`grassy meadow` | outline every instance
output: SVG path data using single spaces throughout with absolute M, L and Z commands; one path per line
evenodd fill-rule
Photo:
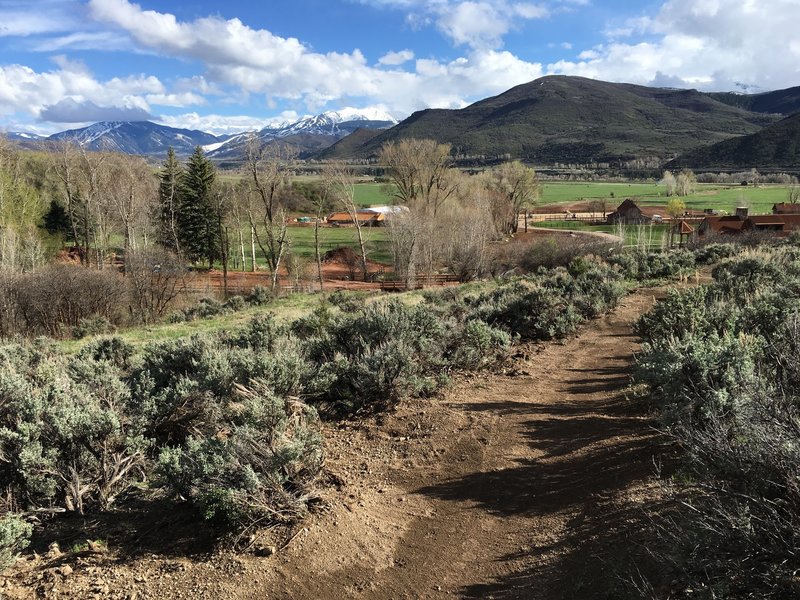
M 380 263 L 389 264 L 392 260 L 390 243 L 388 237 L 388 231 L 384 228 L 362 228 L 362 233 L 366 241 L 370 259 Z M 347 227 L 338 228 L 334 227 L 322 227 L 320 231 L 320 244 L 322 252 L 345 246 L 358 247 L 357 234 L 355 228 Z M 291 242 L 292 252 L 304 258 L 313 259 L 315 250 L 314 243 L 314 227 L 289 227 L 288 232 Z
M 564 204 L 583 200 L 606 199 L 610 210 L 627 198 L 631 198 L 644 205 L 665 205 L 668 199 L 665 195 L 664 186 L 656 183 L 607 183 L 545 182 L 542 187 L 539 205 Z M 789 189 L 787 185 L 767 184 L 756 187 L 750 186 L 711 184 L 697 184 L 695 193 L 682 199 L 689 208 L 700 210 L 708 208 L 733 213 L 737 206 L 748 206 L 753 213 L 770 213 L 773 204 L 786 201 Z

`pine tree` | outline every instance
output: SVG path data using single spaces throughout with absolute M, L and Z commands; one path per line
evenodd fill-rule
M 216 174 L 214 166 L 204 155 L 202 148 L 198 146 L 188 161 L 182 187 L 182 198 L 178 219 L 180 244 L 185 257 L 194 261 L 206 259 L 210 267 L 219 254 L 220 240 L 212 196 Z
M 182 182 L 184 175 L 183 170 L 175 155 L 174 149 L 170 147 L 165 161 L 159 174 L 160 183 L 159 187 L 158 242 L 163 246 L 175 252 L 178 256 L 182 256 L 182 250 L 180 242 L 179 216 L 182 199 Z

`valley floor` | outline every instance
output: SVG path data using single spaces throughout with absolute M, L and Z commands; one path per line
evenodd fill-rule
M 113 548 L 73 563 L 65 575 L 58 559 L 21 560 L 0 590 L 4 597 L 190 598 L 320 598 L 512 598 L 541 599 L 614 597 L 613 588 L 628 577 L 628 554 L 638 552 L 640 529 L 648 505 L 657 499 L 655 466 L 666 449 L 643 411 L 626 397 L 637 339 L 630 328 L 634 320 L 653 303 L 652 289 L 627 296 L 615 311 L 584 326 L 577 336 L 560 343 L 525 346 L 505 372 L 462 380 L 441 398 L 405 402 L 394 413 L 325 428 L 331 486 L 327 493 L 327 509 L 311 516 L 293 532 L 266 532 L 253 539 L 249 553 L 184 554 L 144 550 L 122 558 Z

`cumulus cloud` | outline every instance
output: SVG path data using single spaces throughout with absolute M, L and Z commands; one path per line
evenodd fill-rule
M 504 36 L 522 21 L 545 18 L 551 13 L 546 5 L 527 2 L 515 2 L 507 0 L 361 0 L 362 3 L 383 7 L 398 8 L 407 11 L 407 20 L 413 27 L 421 27 L 433 24 L 456 45 L 466 45 L 476 49 L 497 48 L 502 46 Z
M 259 130 L 269 126 L 276 126 L 284 123 L 297 121 L 300 117 L 295 111 L 284 111 L 280 115 L 267 119 L 258 119 L 251 116 L 239 115 L 227 115 L 211 114 L 201 115 L 196 112 L 187 113 L 176 115 L 165 115 L 157 118 L 157 122 L 171 127 L 187 129 L 196 129 L 217 135 L 241 133 Z
M 413 51 L 406 49 L 405 50 L 388 52 L 378 59 L 378 65 L 384 65 L 395 66 L 403 64 L 413 59 L 415 55 Z
M 396 114 L 406 114 L 425 107 L 461 107 L 466 99 L 495 93 L 542 75 L 541 64 L 523 61 L 510 53 L 486 48 L 478 48 L 448 63 L 425 58 L 416 60 L 412 69 L 400 69 L 394 62 L 413 58 L 409 50 L 384 56 L 379 69 L 370 65 L 361 51 L 315 53 L 296 39 L 279 37 L 266 30 L 250 28 L 239 20 L 208 17 L 182 23 L 172 14 L 146 10 L 127 0 L 89 0 L 91 14 L 122 29 L 143 48 L 169 56 L 199 60 L 205 65 L 204 81 L 236 89 L 245 94 L 260 93 L 272 98 L 301 102 L 311 111 L 322 109 L 328 103 L 345 99 L 363 99 L 388 106 Z M 509 10 L 528 11 L 532 5 L 519 3 Z
M 100 106 L 89 100 L 80 101 L 70 98 L 66 98 L 53 105 L 43 107 L 40 113 L 41 120 L 62 123 L 82 123 L 96 121 L 141 121 L 153 119 L 152 115 L 145 109 L 135 106 Z
M 581 55 L 578 61 L 560 61 L 547 66 L 551 72 L 618 81 L 627 81 L 644 84 L 663 84 L 712 90 L 731 90 L 743 85 L 773 90 L 800 84 L 800 44 L 794 43 L 796 24 L 800 18 L 800 4 L 795 0 L 773 0 L 769 3 L 744 0 L 668 0 L 656 15 L 629 20 L 621 27 L 607 31 L 611 41 Z M 619 37 L 645 35 L 648 41 L 625 43 L 618 41 Z
M 151 106 L 181 107 L 206 104 L 206 98 L 190 89 L 190 82 L 183 82 L 181 91 L 171 91 L 155 76 L 142 74 L 113 78 L 103 81 L 97 80 L 85 64 L 58 54 L 51 59 L 57 67 L 51 71 L 38 72 L 25 65 L 0 65 L 0 115 L 27 114 L 39 120 L 66 123 L 88 122 L 94 120 L 144 120 L 152 117 Z

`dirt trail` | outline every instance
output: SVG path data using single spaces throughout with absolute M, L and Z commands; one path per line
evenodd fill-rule
M 350 434 L 350 443 L 331 463 L 334 470 L 352 463 L 353 451 L 372 446 L 375 454 L 362 464 L 369 477 L 350 490 L 355 505 L 311 527 L 280 561 L 268 582 L 241 597 L 341 598 L 356 595 L 367 598 L 473 597 L 532 598 L 589 597 L 593 574 L 582 551 L 603 546 L 602 535 L 614 536 L 614 531 L 638 505 L 642 485 L 653 475 L 652 456 L 658 446 L 648 422 L 624 397 L 637 343 L 630 324 L 652 303 L 652 293 L 629 295 L 615 312 L 584 327 L 580 335 L 561 344 L 548 344 L 518 361 L 518 372 L 465 382 L 448 394 L 441 408 L 416 403 L 387 420 L 380 429 L 399 430 L 388 441 L 392 448 L 380 448 L 371 429 Z M 415 427 L 422 430 L 425 443 L 409 449 Z M 343 479 L 358 482 L 357 475 Z
M 100 578 L 102 597 L 137 598 L 376 598 L 593 598 L 598 574 L 608 571 L 629 542 L 627 526 L 640 512 L 660 445 L 647 420 L 625 397 L 637 341 L 631 330 L 632 321 L 652 304 L 652 291 L 628 295 L 615 312 L 587 324 L 577 336 L 564 342 L 527 347 L 507 374 L 476 376 L 455 386 L 444 398 L 407 402 L 391 415 L 326 429 L 329 469 L 340 486 L 329 494 L 327 511 L 310 517 L 287 546 L 272 556 L 222 554 L 172 559 L 154 554 L 98 566 L 93 575 L 76 573 L 62 591 L 70 595 L 98 589 L 90 577 Z

